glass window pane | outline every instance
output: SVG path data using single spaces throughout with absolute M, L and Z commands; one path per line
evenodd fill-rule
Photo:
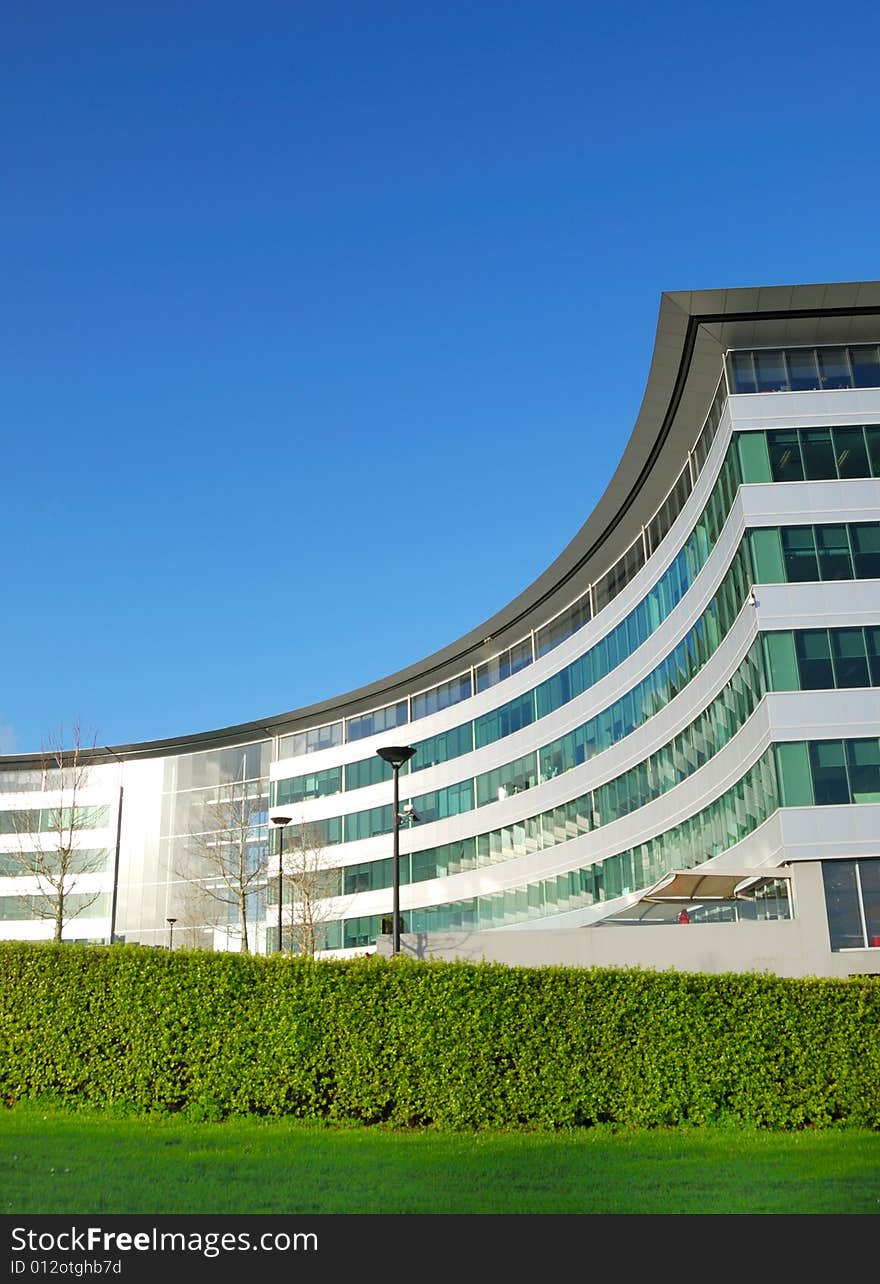
M 673 508 L 673 497 L 669 496 L 660 507 L 649 525 L 649 538 L 652 549 L 656 549 L 671 527 L 676 515 Z
M 834 658 L 835 686 L 839 688 L 866 687 L 871 686 L 863 632 L 861 628 L 833 630 L 831 634 L 832 649 Z
M 880 425 L 865 425 L 864 430 L 871 468 L 871 475 L 875 477 L 880 476 Z
M 474 721 L 475 744 L 477 748 L 484 747 L 521 729 L 531 723 L 534 718 L 534 703 L 533 692 L 528 692 Z
M 621 559 L 594 584 L 594 594 L 597 613 L 610 603 L 623 586 L 623 563 Z
M 533 662 L 532 644 L 531 637 L 528 637 L 510 647 L 509 652 L 510 673 L 513 675 L 529 665 Z
M 835 479 L 837 474 L 834 449 L 829 428 L 801 430 L 800 435 L 805 477 L 809 480 Z
M 857 387 L 875 387 L 880 386 L 880 356 L 877 345 L 850 347 L 850 353 L 855 385 Z
M 284 804 L 335 794 L 342 791 L 342 768 L 338 767 L 277 782 L 277 803 Z
M 404 724 L 408 721 L 408 711 L 407 700 L 358 716 L 346 720 L 346 738 L 349 742 L 361 739 Z
M 860 426 L 833 429 L 834 450 L 839 478 L 861 478 L 871 476 L 863 431 Z
M 855 524 L 850 528 L 853 545 L 853 551 L 856 579 L 880 578 L 880 523 Z
M 755 483 L 768 482 L 772 480 L 766 435 L 762 432 L 748 432 L 737 434 L 737 447 L 742 478 L 744 483 Z
M 759 351 L 754 354 L 755 360 L 756 376 L 758 391 L 788 391 L 788 381 L 782 350 L 771 351 Z
M 786 350 L 786 357 L 788 365 L 790 386 L 793 391 L 806 390 L 817 390 L 820 386 L 815 350 L 811 349 Z
M 780 784 L 782 806 L 811 806 L 814 800 L 809 759 L 806 742 L 783 742 L 775 745 L 777 770 Z
M 585 594 L 579 601 L 548 624 L 539 629 L 536 636 L 538 657 L 544 655 L 591 620 L 591 612 L 589 594 Z
M 325 748 L 334 747 L 343 744 L 343 724 L 340 722 L 286 736 L 281 738 L 279 749 L 279 757 L 298 756 L 307 753 L 320 751 Z
M 867 937 L 868 947 L 880 947 L 880 859 L 869 859 L 858 861 L 858 871 Z
M 421 718 L 442 710 L 471 696 L 471 678 L 469 672 L 426 691 L 412 697 L 412 719 Z
M 790 691 L 799 689 L 798 665 L 796 659 L 794 637 L 790 631 L 768 632 L 763 637 L 764 651 L 769 684 L 772 691 Z
M 822 389 L 833 389 L 848 388 L 852 386 L 852 378 L 846 349 L 841 347 L 821 348 L 817 350 Z
M 831 947 L 833 951 L 865 946 L 857 890 L 854 861 L 822 861 L 822 870 Z
M 846 769 L 843 741 L 814 741 L 809 746 L 809 753 L 814 796 L 816 805 L 827 805 L 846 804 L 851 801 Z
M 807 630 L 799 632 L 796 637 L 796 643 L 801 690 L 834 689 L 834 678 L 827 630 L 822 630 Z
M 847 580 L 853 577 L 852 563 L 846 526 L 842 525 L 817 526 L 815 533 L 819 560 L 819 570 L 822 581 Z
M 473 724 L 468 722 L 415 744 L 416 753 L 413 759 L 413 765 L 420 769 L 424 769 L 463 755 L 473 750 Z
M 876 686 L 880 685 L 880 628 L 866 628 L 865 631 L 866 646 L 868 657 L 872 685 Z
M 880 746 L 876 738 L 862 740 L 848 741 L 846 745 L 851 794 L 853 803 L 871 803 L 880 801 Z
M 482 691 L 505 679 L 532 663 L 533 658 L 532 653 L 531 638 L 529 637 L 475 668 L 476 690 Z
M 716 414 L 716 406 L 713 407 L 695 444 L 693 451 L 693 459 L 695 466 L 695 475 L 699 475 L 705 464 L 712 441 L 716 432 L 720 416 Z
M 482 692 L 501 680 L 500 667 L 497 658 L 474 667 L 476 692 Z
M 792 430 L 772 431 L 767 433 L 767 441 L 772 479 L 777 482 L 804 480 L 804 474 L 797 431 Z
M 775 528 L 757 528 L 750 533 L 750 543 L 755 572 L 756 582 L 764 584 L 782 583 L 786 582 L 786 567 L 784 563 L 779 531 Z M 812 552 L 812 535 L 810 531 L 810 547 Z M 811 578 L 816 579 L 818 574 L 814 574 Z
M 757 385 L 755 379 L 751 352 L 738 352 L 732 354 L 730 359 L 732 392 L 737 393 L 753 393 L 757 391 Z
M 781 532 L 785 574 L 787 582 L 816 582 L 819 578 L 818 565 L 812 527 L 786 527 Z
M 351 791 L 378 783 L 386 779 L 390 781 L 392 777 L 391 767 L 376 755 L 372 758 L 357 761 L 346 765 L 345 770 L 345 791 Z M 279 802 L 288 801 L 279 796 Z

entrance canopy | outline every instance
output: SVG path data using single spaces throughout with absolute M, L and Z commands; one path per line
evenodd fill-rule
M 671 871 L 649 888 L 639 897 L 639 901 L 655 904 L 683 901 L 720 901 L 736 899 L 744 894 L 753 892 L 760 884 L 791 877 L 791 872 L 782 867 L 760 870 L 720 871 L 706 870 Z
M 742 917 L 753 917 L 757 894 L 768 885 L 781 880 L 789 881 L 792 875 L 790 870 L 782 867 L 759 869 L 719 870 L 703 869 L 671 871 L 642 893 L 633 895 L 627 906 L 599 921 L 596 926 L 621 926 L 639 924 L 659 924 L 677 921 L 680 908 L 685 905 L 689 906 L 693 921 L 737 921 Z

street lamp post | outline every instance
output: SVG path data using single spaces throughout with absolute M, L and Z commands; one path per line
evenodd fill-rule
M 169 926 L 169 942 L 168 946 L 169 950 L 173 950 L 173 927 L 177 920 L 175 917 L 169 917 L 165 919 Z
M 377 754 L 393 768 L 393 859 L 392 868 L 393 890 L 392 931 L 392 955 L 398 955 L 400 948 L 399 889 L 399 828 L 400 824 L 399 801 L 399 768 L 412 757 L 416 751 L 414 747 L 404 746 L 393 746 L 377 749 Z
M 273 824 L 278 827 L 279 837 L 279 848 L 278 852 L 279 864 L 278 909 L 278 953 L 282 952 L 283 893 L 283 837 L 284 827 L 289 824 L 292 818 L 287 815 L 273 815 L 271 819 Z

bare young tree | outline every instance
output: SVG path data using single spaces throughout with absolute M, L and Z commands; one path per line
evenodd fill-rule
M 338 866 L 333 865 L 325 850 L 324 838 L 320 825 L 306 822 L 294 822 L 284 828 L 283 852 L 284 900 L 290 911 L 286 926 L 292 952 L 313 958 L 319 946 L 320 925 L 328 921 L 336 911 L 331 909 L 330 899 L 340 894 L 340 871 Z
M 109 851 L 84 846 L 85 831 L 106 827 L 102 806 L 89 805 L 86 794 L 89 784 L 89 758 L 95 748 L 95 740 L 84 744 L 81 725 L 78 720 L 73 726 L 70 745 L 66 748 L 63 729 L 50 736 L 40 755 L 41 794 L 25 808 L 12 813 L 12 826 L 19 840 L 15 857 L 20 875 L 33 880 L 34 891 L 21 894 L 21 899 L 35 917 L 53 920 L 53 939 L 59 943 L 62 939 L 65 925 L 83 913 L 99 899 L 103 891 L 90 876 L 106 871 Z
M 203 904 L 206 897 L 225 907 L 224 916 L 231 910 L 237 919 L 242 952 L 249 952 L 248 912 L 254 897 L 265 887 L 267 875 L 267 843 L 264 830 L 268 785 L 264 779 L 247 779 L 244 759 L 240 777 L 220 784 L 207 791 L 192 824 L 185 846 L 185 862 L 175 872 L 189 884 L 197 883 L 204 894 L 200 899 Z

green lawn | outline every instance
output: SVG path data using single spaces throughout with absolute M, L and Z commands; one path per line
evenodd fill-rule
M 880 1213 L 880 1133 L 852 1130 L 779 1133 L 703 1128 L 644 1131 L 598 1128 L 558 1134 L 527 1132 L 441 1133 L 307 1127 L 288 1120 L 238 1120 L 192 1123 L 174 1117 L 140 1120 L 91 1112 L 75 1113 L 21 1104 L 0 1113 L 0 1212 L 4 1214 L 421 1214 Z

